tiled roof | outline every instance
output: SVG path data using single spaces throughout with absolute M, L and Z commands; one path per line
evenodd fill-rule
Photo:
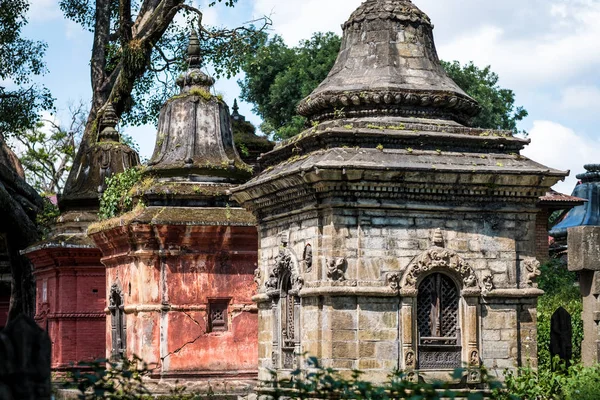
M 551 189 L 543 196 L 539 198 L 539 205 L 551 204 L 566 205 L 565 203 L 570 204 L 580 205 L 588 201 L 585 199 L 560 193 L 555 191 Z

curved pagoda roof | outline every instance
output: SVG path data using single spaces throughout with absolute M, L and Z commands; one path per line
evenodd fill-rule
M 576 186 L 572 194 L 573 196 L 587 200 L 585 203 L 571 209 L 566 215 L 564 219 L 550 230 L 549 234 L 557 239 L 566 238 L 569 228 L 580 226 L 600 226 L 600 164 L 589 164 L 584 166 L 586 172 L 576 176 L 582 182 Z
M 448 77 L 439 60 L 433 38 L 433 27 L 428 16 L 408 0 L 366 0 L 343 25 L 344 32 L 341 49 L 336 62 L 328 77 L 305 99 L 298 105 L 298 113 L 314 121 L 333 119 L 337 116 L 352 117 L 383 116 L 430 117 L 455 121 L 465 124 L 480 111 L 480 106 Z

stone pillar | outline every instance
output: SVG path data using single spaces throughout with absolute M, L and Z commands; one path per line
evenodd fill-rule
M 569 251 L 568 264 L 569 270 L 578 272 L 580 288 L 583 299 L 583 307 L 582 318 L 584 326 L 584 339 L 582 343 L 582 360 L 585 366 L 591 366 L 600 362 L 600 304 L 599 300 L 600 294 L 600 226 L 579 226 L 568 229 L 568 247 Z

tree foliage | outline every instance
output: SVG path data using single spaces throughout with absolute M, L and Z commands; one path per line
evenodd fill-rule
M 242 66 L 246 77 L 239 82 L 242 90 L 242 99 L 253 104 L 253 109 L 264 121 L 261 130 L 267 134 L 273 134 L 275 139 L 285 139 L 300 133 L 306 126 L 306 120 L 296 114 L 296 107 L 300 100 L 307 96 L 325 79 L 335 62 L 341 43 L 341 38 L 332 33 L 317 33 L 309 40 L 303 41 L 296 47 L 288 47 L 280 36 L 268 37 L 264 35 L 259 50 L 249 55 Z M 500 88 L 498 84 L 498 75 L 491 71 L 491 67 L 479 68 L 471 62 L 463 66 L 456 62 L 441 62 L 450 77 L 468 94 L 480 103 L 482 111 L 473 121 L 473 126 L 488 129 L 499 129 L 508 130 L 518 133 L 517 123 L 528 115 L 524 108 L 515 106 L 515 96 L 512 90 Z
M 515 106 L 515 95 L 512 90 L 499 87 L 498 84 L 499 79 L 498 75 L 491 70 L 491 66 L 487 66 L 482 69 L 476 66 L 472 61 L 462 66 L 458 61 L 450 62 L 442 61 L 442 65 L 448 74 L 454 81 L 457 85 L 478 102 L 482 108 L 480 114 L 473 119 L 472 125 L 479 128 L 508 130 L 514 133 L 519 133 L 517 123 L 528 116 L 528 112 L 521 106 Z
M 160 107 L 176 90 L 175 79 L 186 67 L 185 52 L 192 27 L 199 31 L 203 55 L 214 67 L 218 75 L 231 76 L 237 72 L 243 55 L 254 48 L 258 31 L 269 23 L 266 19 L 258 29 L 253 25 L 231 29 L 216 28 L 203 25 L 203 11 L 190 5 L 184 0 L 60 0 L 60 6 L 66 17 L 94 33 L 94 42 L 92 50 L 91 69 L 93 92 L 92 108 L 90 114 L 91 120 L 95 119 L 98 111 L 107 101 L 111 101 L 117 113 L 125 123 L 138 125 L 156 121 Z M 238 0 L 215 0 L 209 4 L 214 7 L 218 2 L 232 8 Z M 186 26 L 173 22 L 178 13 L 183 15 L 188 22 Z
M 33 129 L 22 130 L 15 138 L 22 150 L 19 155 L 24 168 L 28 183 L 32 185 L 38 192 L 46 194 L 55 194 L 60 193 L 71 168 L 76 148 L 82 136 L 87 115 L 87 109 L 83 103 L 69 106 L 70 116 L 69 124 L 65 126 L 54 120 L 40 120 Z
M 27 22 L 25 15 L 29 7 L 29 2 L 25 0 L 0 1 L 0 135 L 6 139 L 18 131 L 34 127 L 38 119 L 39 111 L 52 108 L 53 100 L 49 91 L 45 88 L 32 83 L 32 77 L 47 72 L 43 60 L 46 44 L 42 42 L 29 40 L 22 37 L 21 32 Z
M 541 273 L 539 280 L 539 287 L 546 293 L 538 299 L 538 334 L 537 339 L 538 353 L 538 364 L 541 369 L 551 370 L 550 339 L 551 316 L 561 306 L 572 315 L 572 336 L 573 362 L 578 363 L 581 358 L 581 343 L 583 339 L 583 322 L 581 318 L 582 308 L 582 300 L 579 288 L 575 286 L 577 279 L 576 273 L 568 271 L 566 266 L 555 260 L 544 264 L 540 267 Z
M 325 79 L 335 62 L 341 43 L 341 38 L 333 33 L 315 33 L 310 40 L 303 41 L 297 47 L 289 48 L 280 36 L 269 38 L 264 34 L 258 51 L 248 56 L 243 65 L 246 76 L 239 83 L 242 89 L 241 98 L 253 104 L 253 109 L 264 121 L 261 130 L 267 134 L 274 134 L 274 139 L 286 139 L 299 133 L 305 127 L 306 119 L 296 114 L 296 106 L 301 99 L 307 96 Z

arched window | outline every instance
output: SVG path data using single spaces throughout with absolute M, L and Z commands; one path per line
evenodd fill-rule
M 111 352 L 111 359 L 115 360 L 119 360 L 124 358 L 126 351 L 126 330 L 124 310 L 123 297 L 121 290 L 115 285 L 111 288 L 109 310 L 111 314 L 111 338 L 112 336 L 111 345 L 112 345 Z
M 435 273 L 426 277 L 418 287 L 417 304 L 418 346 L 418 369 L 445 369 L 461 367 L 461 340 L 459 318 L 459 305 L 460 297 L 458 288 L 451 278 L 441 273 Z

